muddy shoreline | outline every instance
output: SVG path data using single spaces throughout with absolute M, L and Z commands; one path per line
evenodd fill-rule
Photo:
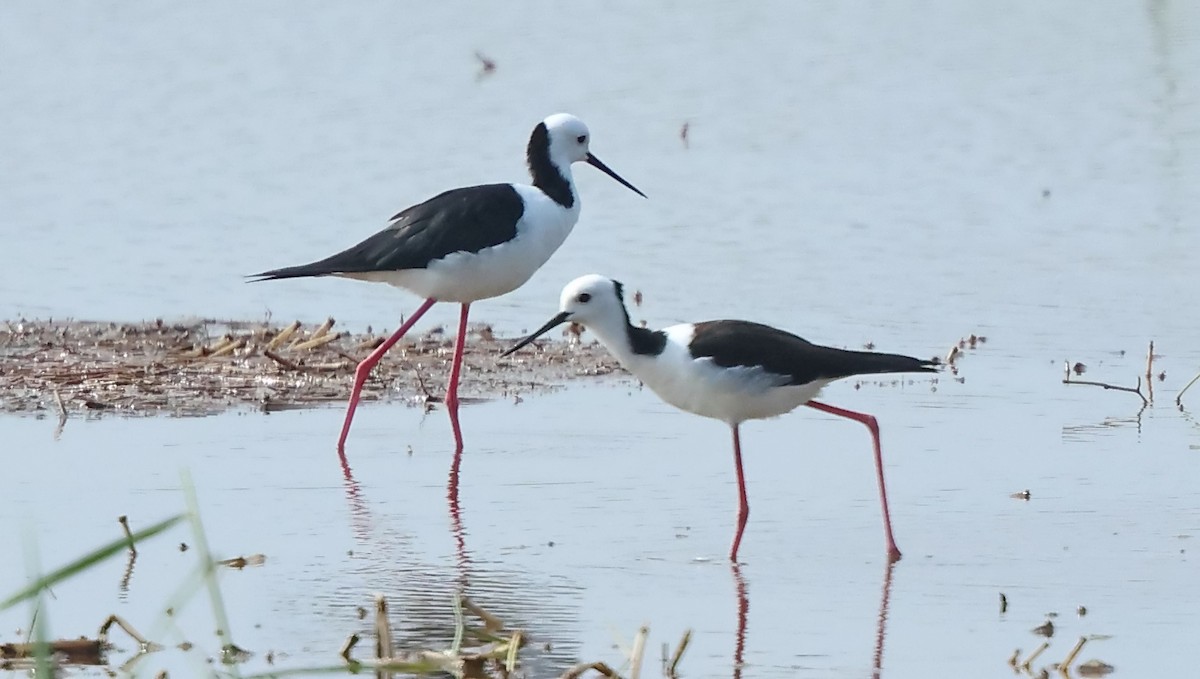
M 344 402 L 352 388 L 355 365 L 386 339 L 390 330 L 361 333 L 339 332 L 332 318 L 320 324 L 204 320 L 127 322 L 0 320 L 0 412 L 51 415 L 79 412 L 142 415 L 206 416 L 242 407 L 266 411 L 311 407 Z M 563 339 L 544 340 L 508 359 L 499 355 L 519 338 L 496 338 L 489 325 L 470 325 L 460 393 L 464 401 L 519 397 L 523 393 L 551 390 L 575 378 L 629 377 L 600 345 L 564 330 Z M 375 368 L 363 391 L 363 400 L 401 402 L 417 407 L 441 401 L 453 351 L 454 330 L 436 328 L 401 339 Z

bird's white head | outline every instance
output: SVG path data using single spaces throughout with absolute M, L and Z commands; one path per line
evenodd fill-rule
M 520 349 L 559 325 L 569 322 L 579 323 L 589 328 L 608 344 L 608 339 L 622 336 L 630 322 L 628 314 L 624 306 L 622 285 L 618 282 L 600 275 L 590 274 L 578 278 L 565 285 L 560 298 L 560 312 L 535 332 L 502 354 L 506 356 Z
M 551 158 L 565 165 L 575 162 L 586 161 L 589 153 L 590 133 L 585 123 L 575 116 L 565 113 L 558 113 L 547 117 L 543 121 L 547 131 L 549 146 L 549 153 Z
M 573 205 L 574 197 L 571 183 L 570 165 L 575 162 L 585 162 L 600 170 L 624 186 L 644 197 L 642 192 L 614 172 L 589 151 L 591 136 L 586 124 L 574 115 L 558 113 L 547 117 L 533 130 L 527 150 L 527 158 L 534 183 L 567 207 Z M 556 194 L 555 190 L 561 190 L 561 195 Z
M 560 297 L 560 314 L 567 314 L 565 320 L 588 326 L 618 323 L 623 326 L 627 321 L 627 315 L 623 301 L 623 290 L 620 282 L 595 274 L 589 274 L 575 279 L 565 286 Z

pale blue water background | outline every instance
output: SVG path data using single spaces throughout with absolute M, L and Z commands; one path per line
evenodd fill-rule
M 1113 634 L 1083 651 L 1117 665 L 1120 676 L 1188 671 L 1200 592 L 1191 543 L 1200 526 L 1200 426 L 1170 402 L 1200 365 L 1195 291 L 1200 288 L 1200 6 L 1161 2 L 967 3 L 591 3 L 583 4 L 213 3 L 178 5 L 8 2 L 0 7 L 0 317 L 132 319 L 191 316 L 320 320 L 331 314 L 347 327 L 392 327 L 418 300 L 386 287 L 330 279 L 245 286 L 241 275 L 324 256 L 373 232 L 395 211 L 453 185 L 525 179 L 522 153 L 530 127 L 547 113 L 567 109 L 591 124 L 596 154 L 651 196 L 644 201 L 587 167 L 578 167 L 584 216 L 563 250 L 520 292 L 473 306 L 475 318 L 512 334 L 545 321 L 565 281 L 591 270 L 618 277 L 647 296 L 636 316 L 654 324 L 732 316 L 771 322 L 822 342 L 932 355 L 973 331 L 991 340 L 962 364 L 966 383 L 830 389 L 825 400 L 880 417 L 901 560 L 893 572 L 883 676 L 1008 676 L 1007 655 L 1038 645 L 1028 630 L 1057 610 L 1060 629 L 1043 661 L 1059 661 L 1079 634 Z M 222 575 L 238 644 L 303 665 L 329 661 L 374 591 L 392 596 L 402 641 L 437 641 L 449 626 L 448 596 L 461 571 L 445 498 L 449 429 L 444 417 L 391 405 L 363 409 L 350 442 L 357 501 L 352 502 L 332 449 L 341 409 L 186 420 L 71 422 L 57 443 L 48 420 L 4 418 L 1 520 L 9 546 L 34 530 L 47 567 L 115 534 L 119 513 L 142 525 L 180 509 L 178 469 L 192 470 L 215 548 L 225 555 L 266 552 L 266 567 Z M 461 502 L 471 593 L 556 646 L 535 668 L 547 677 L 572 659 L 617 659 L 610 640 L 650 622 L 654 649 L 694 626 L 687 676 L 730 676 L 737 628 L 735 582 L 722 558 L 732 531 L 735 489 L 724 427 L 671 411 L 647 393 L 601 386 L 467 408 Z M 752 514 L 743 551 L 749 606 L 743 676 L 869 677 L 885 566 L 867 437 L 860 427 L 807 412 L 746 428 Z M 195 554 L 173 551 L 184 530 L 145 550 L 126 600 L 116 596 L 122 563 L 57 590 L 48 615 L 57 635 L 87 634 L 113 610 L 147 629 Z M 1132 384 L 1151 338 L 1162 354 L 1156 404 L 1138 417 L 1136 396 L 1058 384 L 1063 359 L 1084 360 L 1092 378 Z M 199 597 L 180 624 L 191 641 L 212 650 L 211 619 Z M 21 582 L 23 550 L 0 555 L 0 584 Z M 188 675 L 188 657 L 167 654 L 144 664 Z M 27 620 L 23 609 L 0 614 L 3 641 Z M 477 48 L 498 62 L 497 72 L 477 81 Z M 453 321 L 453 309 L 439 308 L 423 327 Z M 1009 595 L 1009 613 L 997 616 L 998 592 Z M 1007 497 L 1029 487 L 1030 503 Z

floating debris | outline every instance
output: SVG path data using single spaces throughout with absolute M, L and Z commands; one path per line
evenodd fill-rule
M 1115 671 L 1115 667 L 1102 661 L 1096 659 L 1092 659 L 1078 665 L 1075 669 L 1081 677 L 1100 677 L 1108 675 Z
M 1049 638 L 1053 636 L 1054 632 L 1054 626 L 1051 620 L 1047 620 L 1045 623 L 1033 629 L 1032 633 Z
M 264 564 L 266 560 L 265 554 L 255 554 L 250 556 L 241 556 L 223 560 L 216 562 L 220 565 L 240 570 L 248 566 L 260 566 Z
M 480 70 L 477 74 L 477 79 L 481 79 L 490 75 L 496 71 L 496 62 L 492 59 L 488 57 L 481 52 L 477 50 L 474 53 L 475 58 L 480 64 Z

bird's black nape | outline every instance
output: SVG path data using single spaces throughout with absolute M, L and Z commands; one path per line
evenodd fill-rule
M 612 280 L 615 293 L 625 318 L 626 333 L 631 348 L 634 354 L 655 356 L 661 354 L 666 345 L 667 337 L 662 331 L 652 331 L 646 328 L 634 326 L 624 301 L 624 287 L 621 282 Z
M 575 199 L 568 181 L 550 159 L 550 142 L 549 131 L 543 121 L 534 128 L 527 146 L 527 162 L 533 185 L 542 191 L 562 207 L 570 209 L 574 205 Z

